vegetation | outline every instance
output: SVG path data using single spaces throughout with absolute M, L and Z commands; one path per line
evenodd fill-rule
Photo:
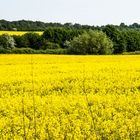
M 83 33 L 82 32 L 81 30 L 74 29 L 76 30 L 72 29 L 60 28 L 47 28 L 49 29 L 45 30 L 42 36 L 43 38 L 50 42 L 59 44 L 62 48 L 65 48 L 65 44 L 64 46 L 65 41 L 68 41 L 73 39 L 73 37 L 77 36 Z
M 76 24 L 67 23 L 63 25 L 58 23 L 49 23 L 26 21 L 19 21 L 9 22 L 4 20 L 0 20 L 0 29 L 2 33 L 0 36 L 0 119 L 0 139 L 5 140 L 30 140 L 34 139 L 45 140 L 88 140 L 138 140 L 140 137 L 140 65 L 140 51 L 140 25 L 136 23 L 128 26 L 123 23 L 119 26 L 109 25 L 98 27 Z M 78 56 L 74 55 L 40 55 L 43 54 L 83 54 Z M 124 54 L 122 55 L 111 55 L 103 56 L 105 54 Z M 101 54 L 102 56 L 90 56 L 93 54 L 97 55 Z M 26 54 L 39 54 L 37 55 L 24 55 Z M 14 55 L 16 54 L 24 54 L 22 55 Z M 11 30 L 11 32 L 7 31 L 5 30 Z M 1 55 L 3 54 L 10 54 L 8 55 Z
M 113 44 L 112 42 L 103 32 L 99 31 L 94 31 L 90 30 L 89 32 L 86 32 L 81 35 L 77 36 L 79 37 L 74 37 L 74 39 L 69 42 L 67 42 L 67 45 L 70 52 L 76 54 L 112 54 L 113 50 Z
M 81 29 L 85 30 L 92 29 L 99 29 L 99 30 L 103 28 L 105 27 L 103 26 L 100 27 L 98 26 L 83 25 L 76 23 L 75 24 L 69 23 L 62 24 L 60 23 L 46 23 L 38 21 L 22 20 L 16 21 L 12 21 L 0 20 L 0 30 L 3 31 L 43 31 L 45 30 L 49 27 L 59 27 L 75 29 Z M 136 30 L 140 30 L 140 24 L 136 23 L 134 23 L 131 25 L 126 25 L 123 23 L 121 23 L 120 26 L 115 26 L 115 27 L 120 29 L 121 30 L 126 30 L 130 29 L 129 30 L 133 29 Z
M 67 49 L 61 49 L 63 48 L 56 49 L 52 49 L 40 50 L 36 50 L 29 48 L 20 48 L 8 49 L 0 48 L 0 54 L 68 54 L 68 53 Z
M 5 20 L 0 20 L 0 30 L 5 31 L 43 31 L 47 29 L 49 27 L 61 27 L 68 28 L 83 29 L 87 29 L 91 28 L 91 26 L 86 25 L 82 25 L 78 24 L 77 23 L 73 25 L 72 23 L 65 23 L 64 25 L 60 23 L 46 23 L 38 21 L 32 22 L 34 21 L 28 21 L 30 20 L 26 21 L 27 20 L 14 21 L 10 22 Z M 92 29 L 96 28 L 93 26 L 92 26 Z
M 13 37 L 9 35 L 3 34 L 5 35 L 0 36 L 0 48 L 9 49 L 11 49 L 15 47 L 15 41 Z
M 116 56 L 112 55 L 106 56 L 88 56 L 38 55 L 0 55 L 0 124 L 0 139 L 8 140 L 9 139 L 19 140 L 26 139 L 38 139 L 42 140 L 49 139 L 56 139 L 61 140 L 66 139 L 79 140 L 83 139 L 116 140 L 137 140 L 140 136 L 140 69 L 139 64 L 140 60 L 140 56 L 122 56 Z
M 19 48 L 23 48 L 27 48 L 27 51 L 22 51 L 23 49 L 20 51 L 23 52 L 29 52 L 28 49 L 33 49 L 32 53 L 41 52 L 45 53 L 50 51 L 51 48 L 52 52 L 57 52 L 53 50 L 60 50 L 65 49 L 62 52 L 70 54 L 123 54 L 127 52 L 136 52 L 140 51 L 140 28 L 139 24 L 135 24 L 128 26 L 123 23 L 120 24 L 120 26 L 109 25 L 98 27 L 89 26 L 77 24 L 72 25 L 74 24 L 67 23 L 63 25 L 64 24 L 54 23 L 47 23 L 27 21 L 21 21 L 9 22 L 4 20 L 0 20 L 0 29 L 3 30 L 15 30 L 10 32 L 8 31 L 2 31 L 0 32 L 5 34 L 0 35 L 0 46 L 1 52 L 12 53 L 14 52 L 13 48 L 17 48 L 19 51 Z M 10 39 L 12 39 L 11 42 L 13 42 L 12 46 L 8 46 Z M 3 39 L 5 35 L 7 39 Z M 23 31 L 25 32 L 19 32 L 19 30 Z M 5 49 L 12 49 L 10 50 L 3 50 Z M 25 30 L 29 30 L 26 33 Z M 33 31 L 35 32 L 30 32 Z
M 113 53 L 115 54 L 119 54 L 125 52 L 126 50 L 127 44 L 126 46 L 126 41 L 124 37 L 123 33 L 113 26 L 112 25 L 108 25 L 104 28 L 103 29 L 103 30 L 109 38 L 113 41 L 113 45 L 114 51 Z

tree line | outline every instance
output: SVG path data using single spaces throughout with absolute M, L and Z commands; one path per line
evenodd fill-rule
M 67 28 L 84 29 L 100 29 L 104 28 L 104 26 L 100 26 L 99 28 L 99 26 L 83 25 L 76 23 L 75 24 L 69 23 L 62 24 L 60 23 L 55 23 L 49 22 L 51 23 L 45 23 L 40 21 L 36 21 L 24 20 L 14 21 L 0 20 L 0 30 L 7 31 L 16 31 L 14 30 L 21 31 L 43 31 L 47 29 L 49 27 L 63 27 Z M 117 25 L 114 26 L 121 29 L 121 30 L 134 29 L 140 30 L 140 24 L 136 23 L 134 23 L 130 25 L 126 25 L 125 23 L 121 23 L 119 26 Z
M 109 25 L 108 25 L 96 28 L 77 28 L 60 26 L 56 27 L 57 26 L 51 27 L 47 27 L 44 31 L 42 35 L 33 32 L 31 33 L 27 33 L 21 36 L 15 36 L 17 35 L 10 36 L 6 34 L 0 36 L 0 53 L 10 52 L 19 53 L 53 53 L 80 54 L 121 54 L 125 52 L 139 52 L 140 50 L 140 31 L 138 30 L 139 26 L 136 24 L 134 28 L 129 28 L 124 24 L 119 25 L 121 26 Z
M 55 23 L 49 22 L 51 23 L 46 23 L 39 21 L 22 20 L 16 21 L 12 21 L 0 20 L 0 30 L 7 31 L 43 31 L 47 29 L 49 27 L 63 27 L 68 28 L 83 29 L 94 29 L 97 27 L 93 26 L 85 25 L 81 25 L 77 23 L 74 24 L 70 23 L 60 24 L 62 23 Z

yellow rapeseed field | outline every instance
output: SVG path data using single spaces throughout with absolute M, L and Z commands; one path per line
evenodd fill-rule
M 39 33 L 37 34 L 42 35 L 44 33 L 40 31 L 41 32 L 36 32 L 22 31 L 0 31 L 0 35 L 6 34 L 11 35 L 16 35 L 20 36 L 25 34 L 26 33 Z
M 129 140 L 140 140 L 140 56 L 78 56 L 70 55 L 72 56 L 64 55 L 0 55 L 0 139 L 5 140 L 20 140 L 24 139 L 31 140 L 35 139 L 44 140 L 46 139 L 51 140 Z

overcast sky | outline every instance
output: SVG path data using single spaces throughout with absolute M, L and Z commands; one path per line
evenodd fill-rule
M 20 19 L 48 22 L 54 22 L 65 23 L 67 22 L 84 24 L 95 25 L 117 24 L 119 24 L 123 22 L 129 25 L 135 22 L 140 23 L 140 0 L 0 0 L 0 19 L 4 19 L 12 21 L 15 20 L 22 20 Z

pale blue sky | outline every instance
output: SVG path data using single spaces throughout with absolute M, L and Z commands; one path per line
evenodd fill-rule
M 123 22 L 129 25 L 135 22 L 140 23 L 140 0 L 0 0 L 0 19 L 4 19 L 12 21 L 13 20 L 19 20 L 23 19 L 28 20 L 32 20 L 36 21 L 37 20 L 47 22 L 54 22 L 65 23 L 67 22 L 84 24 L 95 25 L 117 24 L 119 24 Z

